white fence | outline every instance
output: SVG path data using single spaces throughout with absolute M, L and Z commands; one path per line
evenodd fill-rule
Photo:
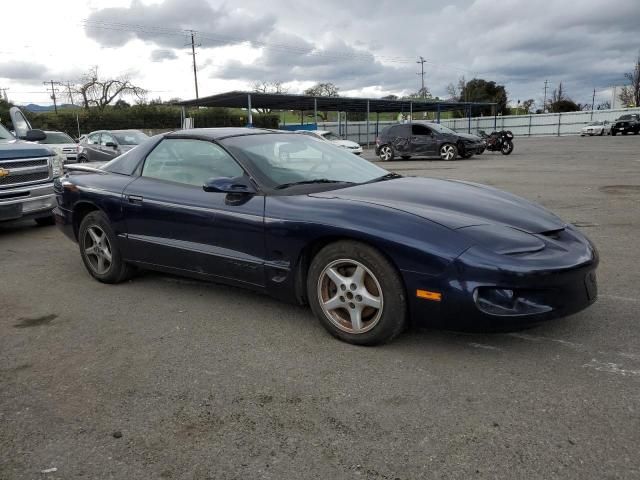
M 582 127 L 593 121 L 607 121 L 612 122 L 622 114 L 635 113 L 640 114 L 640 108 L 629 108 L 631 109 L 599 110 L 551 114 L 541 114 L 489 117 L 481 117 L 446 119 L 441 120 L 441 124 L 459 132 L 466 132 L 477 133 L 480 129 L 489 133 L 495 129 L 500 130 L 504 129 L 512 131 L 515 136 L 549 136 L 572 135 L 579 134 Z M 381 121 L 377 123 L 374 119 L 369 121 L 369 133 L 365 121 L 341 123 L 335 122 L 318 122 L 318 129 L 331 131 L 346 139 L 352 140 L 361 144 L 374 143 L 377 135 L 385 126 L 398 123 L 394 121 Z

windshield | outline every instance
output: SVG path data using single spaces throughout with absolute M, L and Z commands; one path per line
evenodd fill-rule
M 143 142 L 149 138 L 148 136 L 141 132 L 137 131 L 129 131 L 117 132 L 113 131 L 115 132 L 111 132 L 115 137 L 117 141 L 120 145 L 137 145 Z
M 71 144 L 75 143 L 71 137 L 65 133 L 61 132 L 46 132 L 46 138 L 38 143 L 45 144 Z
M 15 140 L 14 136 L 0 124 L 0 141 L 2 141 Z
M 590 122 L 589 126 L 598 126 L 603 125 L 603 122 L 601 121 L 595 121 L 591 123 Z
M 453 134 L 457 134 L 458 133 L 453 130 L 448 128 L 440 124 L 434 123 L 429 123 L 428 126 L 433 129 L 441 133 Z
M 262 183 L 271 188 L 304 182 L 322 181 L 340 183 L 364 183 L 379 178 L 389 172 L 351 153 L 324 141 L 306 135 L 288 134 L 261 134 L 227 138 L 220 142 L 232 152 L 247 161 Z
M 628 120 L 632 118 L 632 115 L 624 115 L 620 116 L 618 120 Z
M 327 140 L 332 141 L 337 140 L 341 140 L 341 138 L 339 136 L 332 132 L 328 132 L 324 133 L 324 132 L 320 134 L 320 135 Z

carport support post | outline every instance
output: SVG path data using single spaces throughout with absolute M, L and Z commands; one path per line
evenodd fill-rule
M 317 115 L 317 98 L 314 97 L 314 122 L 316 126 L 315 128 L 317 129 L 318 128 L 317 126 L 318 122 Z
M 251 100 L 251 94 L 247 94 L 248 117 L 248 127 L 253 127 L 252 109 Z
M 181 109 L 181 129 L 185 129 L 186 111 L 185 106 L 182 106 Z M 79 130 L 79 126 L 78 124 L 78 128 Z
M 344 136 L 345 140 L 348 140 L 348 112 L 345 111 L 345 116 L 344 123 L 345 131 Z
M 470 135 L 471 131 L 471 105 L 468 105 L 468 132 Z
M 441 116 L 441 107 L 440 103 L 437 103 L 437 123 L 440 124 Z
M 376 139 L 379 135 L 379 112 L 376 112 L 376 126 L 375 133 Z
M 494 114 L 494 126 L 493 131 L 496 131 L 497 129 L 497 106 L 495 105 L 493 106 Z
M 410 122 L 414 119 L 412 118 L 413 116 L 413 104 L 414 103 L 410 102 L 410 109 L 409 120 Z
M 561 120 L 561 113 L 558 113 L 558 123 L 557 136 L 560 136 Z
M 366 131 L 367 147 L 369 150 L 370 146 L 370 134 L 369 130 L 370 126 L 369 122 L 370 110 L 370 102 L 367 98 L 366 124 Z

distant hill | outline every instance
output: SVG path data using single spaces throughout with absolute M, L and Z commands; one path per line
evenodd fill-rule
M 43 112 L 54 111 L 54 105 L 49 105 L 27 104 L 20 107 L 28 111 L 33 112 Z M 61 104 L 63 105 L 58 105 L 58 109 L 72 108 L 76 108 L 78 107 L 70 104 Z

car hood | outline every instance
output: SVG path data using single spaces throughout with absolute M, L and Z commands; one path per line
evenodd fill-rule
M 515 228 L 528 233 L 539 233 L 561 229 L 566 225 L 563 221 L 542 207 L 512 194 L 487 186 L 462 181 L 425 178 L 404 177 L 396 179 L 366 184 L 309 195 L 313 197 L 324 198 L 339 198 L 344 200 L 364 202 L 387 207 L 413 214 L 455 230 L 475 225 L 503 225 Z
M 481 138 L 475 135 L 466 133 L 457 133 L 457 136 L 461 138 L 466 140 L 470 140 L 476 142 L 481 142 L 482 140 Z
M 17 159 L 38 157 L 51 156 L 55 154 L 50 149 L 41 145 L 29 142 L 25 142 L 18 140 L 10 140 L 9 142 L 0 142 L 0 160 Z
M 349 140 L 331 140 L 331 143 L 338 146 L 345 147 L 357 147 L 361 146 L 357 143 Z

